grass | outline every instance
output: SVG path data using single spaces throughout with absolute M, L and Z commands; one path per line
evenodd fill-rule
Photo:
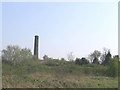
M 117 78 L 106 77 L 102 76 L 94 76 L 80 75 L 82 76 L 74 75 L 68 75 L 64 76 L 60 75 L 58 75 L 62 77 L 59 77 L 55 74 L 51 73 L 47 74 L 49 73 L 42 73 L 42 74 L 39 72 L 35 72 L 37 73 L 33 73 L 28 75 L 29 74 L 19 76 L 17 75 L 13 75 L 3 76 L 3 87 L 6 88 L 12 88 L 10 87 L 18 88 L 22 88 L 20 87 L 25 88 L 70 88 L 68 87 L 73 88 L 117 88 L 118 84 L 118 82 Z
M 3 74 L 2 78 L 2 82 L 3 88 L 118 88 L 118 77 L 114 78 L 106 76 L 106 71 L 107 67 L 99 65 L 82 65 L 84 66 L 75 65 L 74 62 L 67 62 L 65 61 L 66 64 L 63 63 L 63 61 L 52 61 L 59 63 L 59 66 L 56 66 L 52 64 L 54 66 L 51 66 L 44 64 L 39 63 L 39 61 L 28 60 L 23 63 L 19 64 L 15 66 L 4 63 L 2 65 L 2 74 Z

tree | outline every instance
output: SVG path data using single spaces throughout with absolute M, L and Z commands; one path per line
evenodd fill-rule
M 82 65 L 82 62 L 80 58 L 76 58 L 75 63 L 75 64 Z
M 24 48 L 26 49 L 22 49 L 18 46 L 14 46 L 16 45 L 10 46 L 11 45 L 7 46 L 7 48 L 2 50 L 2 61 L 5 62 L 10 63 L 14 65 L 17 63 L 23 62 L 22 61 L 27 59 L 32 58 L 32 54 L 30 49 Z
M 97 50 L 94 51 L 94 52 L 89 55 L 89 58 L 93 64 L 93 60 L 95 59 L 95 60 L 99 58 L 101 54 L 101 52 Z
M 81 58 L 76 58 L 75 63 L 75 64 L 82 65 L 89 64 L 89 61 L 85 58 L 83 58 L 79 59 Z
M 19 57 L 19 54 L 20 54 L 20 48 L 18 46 L 7 46 L 7 48 L 2 50 L 2 60 L 3 62 L 11 62 L 15 64 L 16 58 L 17 58 L 17 62 Z M 17 58 L 18 57 L 18 58 Z
M 101 62 L 105 61 L 106 56 L 109 50 L 110 49 L 104 48 L 103 47 L 103 52 L 100 57 Z
M 28 48 L 24 48 L 20 50 L 20 58 L 24 60 L 27 59 L 32 58 L 32 53 L 30 49 Z
M 74 56 L 73 56 L 72 52 L 70 52 L 67 57 L 68 57 L 69 62 L 70 61 L 73 61 L 74 60 Z
M 114 59 L 110 58 L 108 59 L 110 59 L 107 65 L 108 67 L 107 72 L 108 76 L 114 77 L 118 76 L 118 68 L 119 56 L 117 55 L 112 58 Z
M 82 58 L 81 60 L 82 62 L 82 66 L 84 64 L 88 64 L 89 62 L 86 58 Z
M 111 58 L 111 54 L 109 50 L 105 58 L 105 59 L 102 63 L 102 65 L 106 65 L 110 62 L 112 61 L 110 61 L 112 57 Z
M 93 60 L 93 64 L 99 64 L 98 58 L 95 57 Z
M 43 58 L 44 60 L 48 61 L 49 57 L 46 55 L 44 55 Z
M 60 59 L 63 61 L 65 61 L 65 59 L 63 58 Z

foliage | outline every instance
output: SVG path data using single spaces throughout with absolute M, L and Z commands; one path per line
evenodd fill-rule
M 118 56 L 114 56 L 112 60 L 112 58 L 108 58 L 110 59 L 108 64 L 106 65 L 108 66 L 107 73 L 108 76 L 114 77 L 118 76 L 118 65 L 119 57 Z
M 87 64 L 89 64 L 89 61 L 85 58 L 83 58 L 81 59 L 82 65 Z
M 58 66 L 59 64 L 49 60 L 50 61 L 45 62 L 45 65 L 52 66 Z
M 75 64 L 82 65 L 89 64 L 89 61 L 85 58 L 79 59 L 81 58 L 77 58 L 76 57 Z
M 104 61 L 108 51 L 110 50 L 106 48 L 103 48 L 103 52 L 100 57 L 101 63 Z
M 109 84 L 111 85 L 109 87 L 113 87 L 117 86 L 117 82 L 116 78 L 118 74 L 118 64 L 119 56 L 114 56 L 112 60 L 111 56 L 110 52 L 106 55 L 105 60 L 108 60 L 107 64 L 105 65 L 98 64 L 98 59 L 99 55 L 95 56 L 95 58 L 93 58 L 93 63 L 89 63 L 89 61 L 85 58 L 84 57 L 80 59 L 81 58 L 76 58 L 75 62 L 70 60 L 71 61 L 64 61 L 66 60 L 62 58 L 61 60 L 57 59 L 54 59 L 50 58 L 46 55 L 43 57 L 45 61 L 46 62 L 42 63 L 38 60 L 35 60 L 31 53 L 30 49 L 24 48 L 26 49 L 20 49 L 19 47 L 15 46 L 8 46 L 6 50 L 4 49 L 2 53 L 3 60 L 2 65 L 2 74 L 4 79 L 3 80 L 3 85 L 5 86 L 9 84 L 12 86 L 19 87 L 16 85 L 19 85 L 23 87 L 26 87 L 31 85 L 34 87 L 40 88 L 43 87 L 74 87 L 85 87 L 86 85 L 89 87 L 103 87 L 108 87 Z M 13 64 L 14 64 L 13 61 L 15 61 L 15 65 L 11 65 L 7 62 L 11 62 Z M 103 81 L 104 79 L 104 83 Z M 114 85 L 113 83 L 114 81 Z
M 112 62 L 110 61 L 112 57 L 111 58 L 111 54 L 109 50 L 105 58 L 105 59 L 102 63 L 102 65 L 106 65 L 110 63 L 108 62 Z
M 6 87 L 8 86 L 6 85 L 12 85 L 9 87 L 25 87 L 29 86 L 29 88 L 32 87 L 69 87 L 90 87 L 113 87 L 117 86 L 116 83 L 118 81 L 114 79 L 116 78 L 107 77 L 106 70 L 107 70 L 107 66 L 100 65 L 94 64 L 93 64 L 77 65 L 74 62 L 59 60 L 58 59 L 48 60 L 52 63 L 54 63 L 54 65 L 48 65 L 39 63 L 39 60 L 35 61 L 34 59 L 28 59 L 30 60 L 25 60 L 19 64 L 14 66 L 15 65 L 10 65 L 7 63 L 3 62 L 2 66 L 3 72 L 2 71 L 3 79 L 3 86 Z M 58 63 L 59 65 L 60 66 L 56 66 L 55 63 Z M 104 83 L 103 81 L 104 79 Z M 89 80 L 89 84 L 88 82 Z M 18 85 L 20 86 L 17 86 Z M 82 85 L 84 86 L 81 86 Z
M 61 60 L 65 61 L 64 57 L 63 59 L 62 57 Z
M 80 58 L 76 58 L 75 63 L 75 64 L 82 65 L 82 63 Z
M 93 64 L 99 64 L 98 58 L 95 57 L 93 60 Z
M 47 61 L 49 58 L 46 54 L 45 56 L 44 54 L 43 59 Z
M 32 55 L 31 50 L 26 48 L 22 49 L 18 46 L 7 46 L 7 48 L 2 50 L 2 61 L 8 63 L 13 64 L 14 65 L 23 61 L 23 60 L 32 58 Z
M 94 59 L 97 58 L 98 59 L 100 57 L 101 53 L 100 51 L 96 50 L 94 52 L 89 55 L 89 57 L 92 63 Z

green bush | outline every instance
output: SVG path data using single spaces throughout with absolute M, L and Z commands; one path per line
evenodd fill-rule
M 82 63 L 80 58 L 76 58 L 75 63 L 75 64 L 82 65 Z
M 106 73 L 107 67 L 105 66 L 94 64 L 87 64 L 89 65 L 84 65 L 82 69 L 82 70 L 85 74 L 90 75 L 90 74 L 92 75 L 96 75 L 99 76 L 97 75 L 102 76 L 107 76 Z
M 46 64 L 44 65 L 53 66 L 58 66 L 58 63 L 52 61 L 48 61 L 44 63 Z
M 118 64 L 119 58 L 119 57 L 117 56 L 113 57 L 113 60 L 111 57 L 107 66 L 108 67 L 107 71 L 107 75 L 113 77 L 117 77 L 118 75 Z
M 75 64 L 82 65 L 89 64 L 89 61 L 85 58 L 79 59 L 81 58 L 77 58 L 76 57 Z

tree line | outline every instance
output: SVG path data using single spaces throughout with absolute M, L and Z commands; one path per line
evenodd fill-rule
M 73 61 L 74 57 L 71 52 L 68 56 L 69 63 L 70 62 L 74 62 L 74 64 L 78 65 L 82 66 L 80 65 L 95 64 L 100 65 L 108 67 L 107 74 L 110 76 L 117 76 L 118 74 L 118 67 L 119 57 L 120 56 L 116 55 L 112 57 L 111 52 L 110 54 L 110 50 L 104 50 L 104 53 L 99 52 L 101 51 L 95 50 L 94 52 L 88 55 L 89 61 L 88 59 L 84 57 L 80 58 L 77 58 L 74 60 Z M 13 65 L 16 65 L 20 63 L 26 61 L 24 60 L 34 59 L 34 55 L 33 57 L 31 50 L 28 48 L 21 48 L 18 46 L 13 46 L 15 45 L 11 46 L 9 46 L 11 45 L 7 46 L 7 48 L 2 50 L 2 56 L 1 54 L 2 59 L 2 63 L 3 62 Z M 47 62 L 54 60 L 53 58 L 49 58 L 46 54 L 45 56 L 44 54 L 43 59 Z M 64 58 L 61 58 L 61 60 L 66 61 Z M 60 59 L 55 59 L 58 60 Z

